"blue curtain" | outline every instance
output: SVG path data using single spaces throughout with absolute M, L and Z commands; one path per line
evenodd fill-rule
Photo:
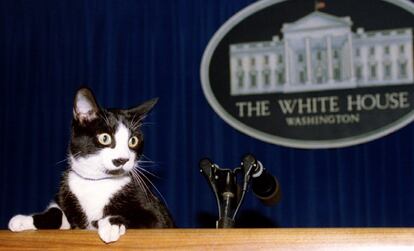
M 206 155 L 222 166 L 232 168 L 238 165 L 242 155 L 247 152 L 253 152 L 279 180 L 283 191 L 281 203 L 273 207 L 265 207 L 250 193 L 240 213 L 240 226 L 323 227 L 414 226 L 414 128 L 412 124 L 388 136 L 366 144 L 339 149 L 323 150 L 298 150 L 264 143 L 240 133 L 229 126 L 213 112 L 202 93 L 199 75 L 201 56 L 209 40 L 220 25 L 242 8 L 254 2 L 250 0 L 225 1 L 183 0 L 170 1 L 160 0 L 126 0 L 120 1 L 98 0 L 63 0 L 57 1 L 5 0 L 0 2 L 0 177 L 0 228 L 6 228 L 9 217 L 18 213 L 30 213 L 43 210 L 56 192 L 61 172 L 67 167 L 65 161 L 70 129 L 73 95 L 79 86 L 88 84 L 94 91 L 103 107 L 130 107 L 152 97 L 160 97 L 160 102 L 147 120 L 148 124 L 144 128 L 146 140 L 145 155 L 156 163 L 147 169 L 161 177 L 152 179 L 163 195 L 179 227 L 213 227 L 217 212 L 213 194 L 198 170 L 198 160 Z

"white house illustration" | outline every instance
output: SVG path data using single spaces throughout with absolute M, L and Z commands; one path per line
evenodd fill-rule
M 355 34 L 351 29 L 352 25 L 351 17 L 339 17 L 316 11 L 292 23 L 285 23 L 282 28 L 283 40 L 276 36 L 270 41 L 265 41 L 235 44 L 230 45 L 230 63 L 231 95 L 302 92 L 386 85 L 412 84 L 414 80 L 413 75 L 413 41 L 412 28 L 406 28 L 390 30 L 366 31 L 362 28 L 358 28 Z

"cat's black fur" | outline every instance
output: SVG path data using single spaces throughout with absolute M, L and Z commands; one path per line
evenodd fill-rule
M 130 172 L 123 169 L 111 170 L 104 169 L 102 178 L 86 177 L 78 173 L 70 166 L 63 174 L 59 191 L 55 198 L 56 206 L 52 206 L 45 212 L 33 215 L 33 224 L 36 229 L 58 229 L 63 227 L 62 215 L 66 216 L 70 228 L 84 229 L 93 227 L 98 228 L 98 219 L 89 223 L 84 209 L 77 197 L 71 189 L 69 183 L 69 176 L 75 174 L 90 184 L 105 179 L 116 179 L 131 175 L 130 181 L 109 197 L 109 202 L 103 208 L 102 220 L 107 217 L 111 225 L 123 225 L 127 228 L 165 228 L 175 226 L 165 205 L 149 191 L 144 192 L 143 180 L 137 181 Z M 110 145 L 101 145 L 96 136 L 102 133 L 114 135 L 121 123 L 129 129 L 131 135 L 135 135 L 138 139 L 139 144 L 134 147 L 130 147 L 130 151 L 136 153 L 135 162 L 142 156 L 144 139 L 139 124 L 158 101 L 155 99 L 148 101 L 138 107 L 126 110 L 114 109 L 103 109 L 98 106 L 92 92 L 86 88 L 82 88 L 76 93 L 71 138 L 68 151 L 71 158 L 87 158 L 96 154 L 105 148 L 115 149 L 117 143 L 114 137 Z M 86 113 L 82 111 L 82 104 L 77 104 L 80 98 L 84 100 L 83 105 L 87 104 L 88 109 Z M 18 231 L 27 230 L 22 226 Z M 10 227 L 10 222 L 9 229 L 16 228 L 14 222 L 14 227 Z M 116 159 L 112 160 L 115 166 Z
M 154 195 L 148 193 L 149 198 L 142 192 L 142 188 L 138 186 L 136 182 L 130 182 L 111 198 L 109 203 L 104 208 L 103 218 L 110 215 L 112 222 L 112 217 L 116 217 L 118 225 L 122 223 L 128 228 L 162 228 L 173 227 L 173 222 L 167 209 Z M 75 195 L 71 192 L 67 182 L 67 171 L 63 176 L 59 192 L 55 199 L 56 202 L 65 214 L 72 228 L 86 229 L 87 225 L 87 219 Z M 47 219 L 40 220 L 34 219 L 34 224 L 38 229 L 42 229 L 43 224 L 47 226 L 56 225 L 56 218 L 50 218 L 50 222 L 46 223 Z M 96 227 L 96 222 L 92 222 L 93 226 Z

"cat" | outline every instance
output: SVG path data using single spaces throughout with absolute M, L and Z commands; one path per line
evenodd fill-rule
M 82 88 L 77 91 L 74 101 L 71 135 L 68 152 L 69 168 L 63 173 L 59 191 L 45 212 L 31 215 L 17 215 L 11 218 L 8 225 L 10 230 L 16 232 L 27 230 L 46 229 L 97 229 L 99 237 L 106 243 L 117 241 L 125 233 L 127 228 L 169 228 L 175 226 L 167 207 L 154 195 L 149 190 L 139 165 L 144 146 L 143 135 L 140 129 L 143 120 L 156 104 L 158 99 L 149 100 L 134 108 L 126 110 L 100 108 L 91 90 L 87 88 Z

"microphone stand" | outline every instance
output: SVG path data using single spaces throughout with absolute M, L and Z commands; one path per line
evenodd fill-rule
M 234 170 L 228 169 L 223 169 L 213 163 L 207 158 L 201 160 L 199 164 L 201 173 L 207 180 L 215 195 L 218 207 L 219 214 L 219 218 L 216 224 L 216 228 L 232 228 L 235 223 L 235 218 L 243 201 L 253 174 L 258 169 L 257 160 L 250 154 L 244 157 L 240 167 L 235 168 Z M 237 175 L 242 177 L 241 187 L 237 180 Z

